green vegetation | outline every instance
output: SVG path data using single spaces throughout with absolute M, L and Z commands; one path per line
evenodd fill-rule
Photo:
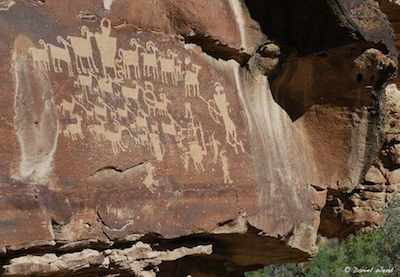
M 247 273 L 245 277 L 293 277 L 297 276 L 314 277 L 343 277 L 354 276 L 367 277 L 372 276 L 376 277 L 383 276 L 400 276 L 400 199 L 396 198 L 385 212 L 385 223 L 383 227 L 368 233 L 364 233 L 349 237 L 348 239 L 339 243 L 332 241 L 320 246 L 318 254 L 308 263 L 296 265 L 297 264 L 291 264 L 279 266 L 270 266 L 258 271 Z

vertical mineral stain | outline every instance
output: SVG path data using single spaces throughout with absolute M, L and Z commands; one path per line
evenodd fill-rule
M 397 70 L 396 25 L 398 5 L 390 1 L 354 0 L 319 1 L 159 0 L 103 0 L 67 1 L 47 0 L 43 1 L 0 1 L 0 95 L 0 136 L 4 141 L 0 148 L 0 257 L 0 275 L 6 276 L 167 276 L 242 276 L 246 271 L 277 263 L 306 261 L 315 254 L 317 235 L 342 239 L 356 232 L 382 223 L 381 209 L 397 189 L 399 172 L 398 91 L 394 74 Z

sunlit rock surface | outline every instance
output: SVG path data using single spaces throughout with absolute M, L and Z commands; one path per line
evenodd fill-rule
M 133 276 L 242 276 L 243 272 L 274 263 L 305 261 L 313 255 L 318 232 L 325 236 L 343 237 L 362 228 L 380 224 L 382 208 L 399 181 L 394 167 L 388 171 L 383 153 L 395 164 L 399 163 L 397 144 L 386 147 L 388 128 L 394 128 L 385 116 L 397 114 L 397 89 L 393 84 L 384 89 L 397 70 L 397 52 L 391 24 L 377 2 L 356 0 L 314 1 L 305 6 L 304 1 L 171 1 L 86 0 L 82 1 L 22 1 L 0 1 L 0 93 L 0 136 L 0 263 L 4 276 L 72 276 Z

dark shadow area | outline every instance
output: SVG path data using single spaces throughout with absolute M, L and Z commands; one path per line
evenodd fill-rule
M 359 34 L 349 21 L 345 19 L 347 11 L 340 3 L 342 1 L 312 0 L 292 0 L 270 1 L 264 1 L 244 0 L 249 9 L 251 17 L 259 23 L 262 30 L 269 38 L 276 41 L 281 44 L 295 48 L 299 54 L 307 54 L 324 50 L 330 48 L 336 47 L 350 43 L 358 38 Z

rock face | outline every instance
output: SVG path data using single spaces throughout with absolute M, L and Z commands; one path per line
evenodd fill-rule
M 397 170 L 400 150 L 387 139 L 397 119 L 397 89 L 392 85 L 384 88 L 397 69 L 397 52 L 391 24 L 377 2 L 361 0 L 280 1 L 200 0 L 137 0 L 23 1 L 0 1 L 0 91 L 3 96 L 0 106 L 0 133 L 3 142 L 0 146 L 0 264 L 4 276 L 181 276 L 242 276 L 243 272 L 274 263 L 305 261 L 314 254 L 317 234 L 341 237 L 367 226 L 381 223 L 380 210 L 400 180 Z M 397 166 L 388 168 L 388 160 Z

